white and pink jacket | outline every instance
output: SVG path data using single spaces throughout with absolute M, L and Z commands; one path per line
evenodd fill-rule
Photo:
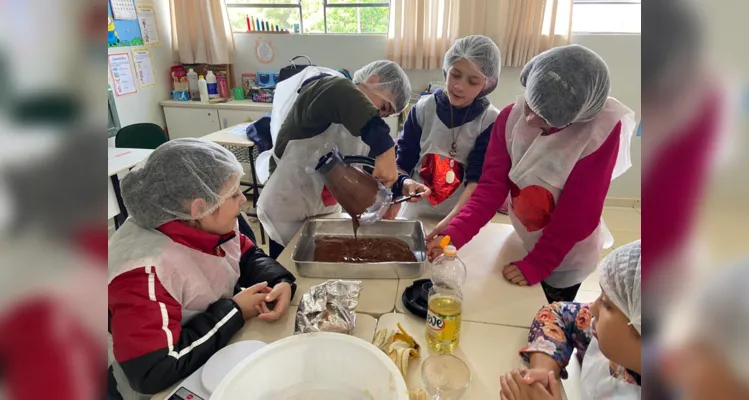
M 510 218 L 528 253 L 523 259 L 515 262 L 530 285 L 544 281 L 552 287 L 565 288 L 580 283 L 595 269 L 604 244 L 611 246 L 610 236 L 601 218 L 604 201 L 611 181 L 630 168 L 629 147 L 635 124 L 634 113 L 615 99 L 609 98 L 604 108 L 593 120 L 574 123 L 562 129 L 552 129 L 545 135 L 541 129 L 529 127 L 523 117 L 524 97 L 520 96 L 516 103 L 505 108 L 499 115 L 492 131 L 479 184 L 469 201 L 442 234 L 450 236 L 454 245 L 460 248 L 472 238 L 495 214 L 509 194 L 511 200 L 509 210 Z

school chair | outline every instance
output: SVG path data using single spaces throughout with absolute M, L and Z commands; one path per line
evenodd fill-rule
M 122 127 L 117 133 L 115 139 L 115 147 L 120 148 L 128 148 L 155 149 L 169 140 L 165 131 L 158 125 L 151 123 L 138 123 Z

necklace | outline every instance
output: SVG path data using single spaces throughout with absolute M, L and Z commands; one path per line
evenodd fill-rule
M 455 131 L 454 116 L 453 108 L 450 104 L 451 130 L 453 134 L 452 142 L 451 147 L 449 154 L 450 158 L 449 165 L 451 169 L 447 171 L 445 179 L 448 184 L 452 184 L 455 180 L 456 176 L 452 168 L 454 167 L 455 161 L 454 159 L 456 155 L 457 151 L 457 139 L 465 123 L 470 111 L 471 104 L 468 108 L 461 124 L 456 133 Z
M 472 103 L 468 108 L 461 124 L 456 133 L 455 131 L 454 116 L 453 108 L 451 104 L 450 106 L 451 126 L 451 130 L 453 134 L 451 149 L 449 153 L 450 157 L 453 158 L 455 157 L 457 150 L 457 139 L 465 123 L 470 111 Z M 452 165 L 452 159 L 451 161 L 451 167 Z

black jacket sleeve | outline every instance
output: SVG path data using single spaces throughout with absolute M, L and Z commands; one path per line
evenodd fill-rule
M 171 349 L 166 347 L 120 363 L 131 387 L 138 392 L 145 394 L 154 394 L 166 389 L 175 383 L 185 378 L 207 362 L 210 357 L 226 345 L 233 335 L 243 327 L 244 321 L 241 311 L 236 303 L 231 299 L 222 298 L 208 307 L 206 311 L 195 316 L 182 326 L 179 338 L 175 338 L 175 342 Z
M 263 250 L 257 247 L 251 249 L 246 251 L 242 256 L 240 260 L 240 276 L 236 286 L 244 288 L 249 287 L 260 282 L 267 282 L 271 287 L 285 281 L 291 284 L 293 299 L 296 289 L 295 279 L 294 275 L 274 259 L 264 253 Z

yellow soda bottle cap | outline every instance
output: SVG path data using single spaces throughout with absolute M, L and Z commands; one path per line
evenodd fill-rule
M 440 247 L 444 249 L 445 248 L 450 244 L 451 238 L 450 236 L 444 236 L 440 242 Z

